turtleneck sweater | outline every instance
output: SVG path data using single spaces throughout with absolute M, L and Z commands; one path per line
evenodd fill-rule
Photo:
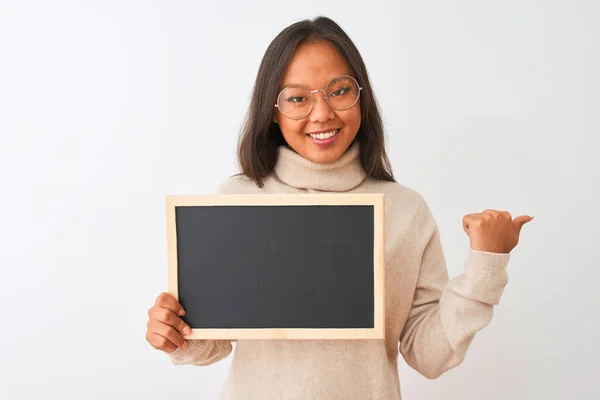
M 383 193 L 385 200 L 385 339 L 339 340 L 189 340 L 189 348 L 179 348 L 168 355 L 175 365 L 207 366 L 232 355 L 231 367 L 221 394 L 223 400 L 376 399 L 395 400 L 402 399 L 398 369 L 399 355 L 413 368 L 425 377 L 433 379 L 461 363 L 476 334 L 491 322 L 494 306 L 498 304 L 508 280 L 506 271 L 510 254 L 490 253 L 466 248 L 464 272 L 450 280 L 437 224 L 427 203 L 417 191 L 400 183 L 377 180 L 367 176 L 360 162 L 360 146 L 356 142 L 334 163 L 317 165 L 287 147 L 281 146 L 273 173 L 266 178 L 262 189 L 244 175 L 233 176 L 220 185 L 218 192 L 222 194 L 297 194 L 318 192 Z

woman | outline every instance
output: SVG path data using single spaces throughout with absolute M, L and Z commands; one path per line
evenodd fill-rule
M 231 370 L 222 395 L 226 399 L 401 399 L 397 362 L 399 353 L 415 369 L 428 378 L 435 378 L 461 363 L 475 334 L 489 323 L 507 281 L 506 269 L 510 252 L 517 244 L 521 227 L 533 218 L 524 215 L 513 220 L 508 212 L 489 210 L 464 216 L 464 229 L 471 241 L 464 274 L 449 280 L 436 221 L 422 196 L 414 190 L 394 181 L 385 149 L 382 122 L 363 60 L 351 40 L 336 23 L 325 17 L 293 24 L 282 31 L 269 46 L 260 66 L 246 123 L 243 129 L 238 154 L 242 173 L 225 181 L 218 192 L 226 194 L 295 193 L 331 192 L 385 193 L 386 340 L 239 340 L 236 345 Z M 149 312 L 147 340 L 156 348 L 168 353 L 175 364 L 209 365 L 227 357 L 233 350 L 229 340 L 184 340 L 189 328 L 181 318 L 184 312 L 175 299 L 167 294 L 161 294 Z

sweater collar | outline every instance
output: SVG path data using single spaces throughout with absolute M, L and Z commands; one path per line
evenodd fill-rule
M 308 189 L 321 191 L 340 192 L 351 190 L 360 184 L 365 179 L 366 174 L 360 161 L 360 147 L 358 142 L 354 142 L 342 156 L 337 160 L 331 163 L 323 164 L 313 162 L 303 157 L 285 145 L 278 147 L 278 158 L 274 170 L 277 177 L 287 185 L 301 189 Z

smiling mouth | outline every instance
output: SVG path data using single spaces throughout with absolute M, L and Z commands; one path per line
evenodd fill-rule
M 306 135 L 314 139 L 321 140 L 325 140 L 330 138 L 336 135 L 341 129 L 342 128 L 338 129 L 337 129 L 326 132 L 310 134 Z

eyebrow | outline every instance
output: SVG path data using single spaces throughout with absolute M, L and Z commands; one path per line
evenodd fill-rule
M 305 88 L 311 90 L 316 88 L 312 88 L 307 85 L 296 83 L 295 84 L 293 79 L 288 81 L 289 82 L 283 81 L 280 87 L 280 89 L 282 89 L 289 86 L 296 86 Z M 357 80 L 358 80 L 358 78 L 354 76 L 355 75 L 348 71 L 334 75 L 329 78 L 327 82 L 329 82 L 333 79 L 340 76 L 345 75 L 350 76 Z M 322 88 L 318 88 L 320 89 L 324 89 L 324 87 Z

